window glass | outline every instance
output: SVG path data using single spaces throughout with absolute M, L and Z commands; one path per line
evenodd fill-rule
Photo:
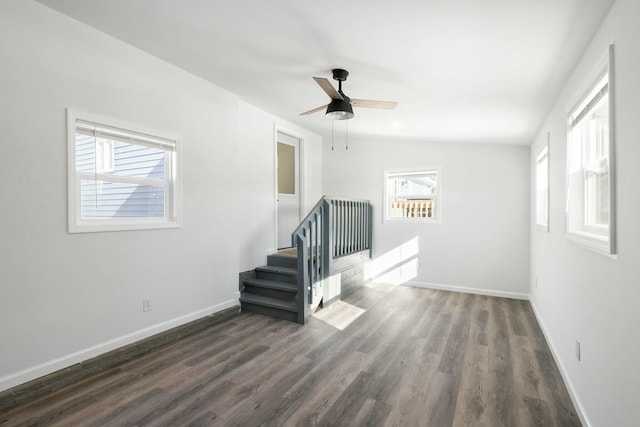
M 278 166 L 278 192 L 282 194 L 296 195 L 295 182 L 295 146 L 278 142 L 277 144 Z
M 412 172 L 389 172 L 385 173 L 385 197 L 386 203 L 385 216 L 387 220 L 418 220 L 435 222 L 438 218 L 439 189 L 438 182 L 438 171 L 437 169 Z
M 161 186 L 142 185 L 122 182 L 97 181 L 81 179 L 81 219 L 113 218 L 165 218 L 165 188 Z

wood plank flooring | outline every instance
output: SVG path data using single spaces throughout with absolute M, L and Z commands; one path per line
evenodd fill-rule
M 528 302 L 408 287 L 371 284 L 360 289 L 341 302 L 321 311 L 306 326 L 249 313 L 244 313 L 37 400 L 0 412 L 0 425 L 5 426 L 148 426 L 310 426 L 507 426 L 577 426 L 581 425 Z

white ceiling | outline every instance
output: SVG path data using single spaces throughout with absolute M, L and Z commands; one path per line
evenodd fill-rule
M 239 95 L 244 101 L 325 136 L 330 135 L 331 123 L 321 112 L 311 116 L 298 116 L 302 112 L 327 103 L 329 99 L 310 77 L 315 76 L 331 78 L 331 68 L 346 68 L 351 74 L 342 88 L 352 98 L 399 101 L 395 111 L 355 109 L 355 116 L 349 123 L 349 134 L 405 137 L 436 141 L 485 142 L 529 144 L 558 92 L 615 0 L 357 0 L 237 0 L 37 0 L 42 3 L 167 61 Z M 336 129 L 343 129 L 345 122 L 336 122 Z

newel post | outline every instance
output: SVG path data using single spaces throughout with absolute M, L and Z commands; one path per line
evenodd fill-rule
M 297 314 L 297 322 L 301 324 L 305 324 L 308 322 L 309 314 L 309 303 L 310 287 L 307 263 L 309 254 L 305 237 L 301 235 L 296 235 L 297 255 L 297 282 L 298 290 L 296 298 Z

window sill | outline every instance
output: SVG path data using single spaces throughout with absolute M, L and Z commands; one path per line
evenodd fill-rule
M 422 224 L 440 224 L 440 220 L 435 219 L 413 218 L 385 218 L 383 222 L 388 223 L 401 223 Z
M 549 225 L 547 224 L 543 224 L 537 223 L 535 228 L 542 232 L 547 233 L 549 232 Z
M 612 259 L 617 259 L 617 255 L 612 250 L 610 242 L 607 237 L 586 232 L 579 232 L 574 231 L 566 233 L 567 238 L 574 243 L 585 248 L 597 253 L 602 254 Z
M 124 220 L 120 221 L 116 220 L 105 221 L 99 220 L 93 221 L 82 221 L 81 223 L 69 224 L 69 234 L 99 232 L 126 231 L 142 230 L 161 229 L 181 228 L 181 224 L 175 221 L 162 220 L 154 221 L 144 220 L 146 221 L 138 221 Z

